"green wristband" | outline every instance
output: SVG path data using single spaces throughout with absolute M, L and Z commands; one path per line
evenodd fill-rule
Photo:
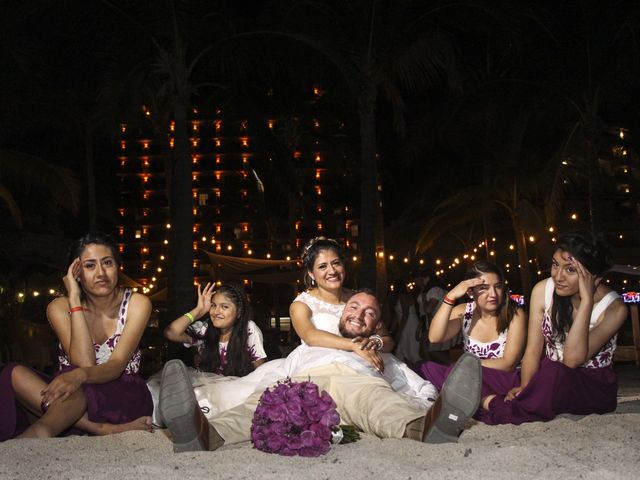
M 194 323 L 195 322 L 195 318 L 193 316 L 190 312 L 188 312 L 183 315 L 186 317 L 190 320 L 190 324 Z

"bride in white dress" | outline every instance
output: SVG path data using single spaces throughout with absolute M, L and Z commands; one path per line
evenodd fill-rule
M 302 258 L 305 269 L 305 283 L 309 289 L 296 297 L 290 308 L 292 323 L 303 343 L 286 358 L 267 362 L 245 377 L 224 377 L 196 372 L 192 376 L 192 382 L 198 403 L 207 417 L 211 418 L 226 410 L 241 404 L 256 390 L 263 390 L 280 380 L 300 374 L 317 366 L 338 362 L 366 375 L 382 376 L 395 391 L 403 395 L 412 405 L 426 410 L 437 396 L 437 391 L 433 385 L 420 377 L 389 353 L 393 350 L 394 344 L 385 327 L 381 326 L 376 335 L 366 338 L 358 337 L 352 340 L 341 336 L 338 330 L 339 321 L 346 303 L 353 292 L 343 287 L 345 272 L 339 245 L 333 240 L 320 237 L 310 241 L 303 251 Z

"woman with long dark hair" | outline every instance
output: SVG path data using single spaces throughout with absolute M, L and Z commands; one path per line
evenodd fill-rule
M 563 235 L 558 239 L 551 263 L 551 277 L 541 281 L 534 287 L 531 298 L 528 338 L 519 381 L 506 395 L 488 395 L 483 400 L 480 418 L 487 423 L 494 424 L 510 423 L 515 424 L 531 421 L 549 420 L 562 413 L 585 414 L 610 412 L 616 408 L 617 394 L 617 379 L 612 366 L 617 334 L 627 315 L 627 309 L 617 293 L 608 288 L 602 280 L 605 273 L 612 265 L 610 250 L 606 243 L 586 231 Z
M 342 286 L 347 278 L 342 250 L 335 240 L 323 237 L 316 237 L 308 242 L 303 249 L 301 257 L 303 264 L 303 280 L 307 289 L 295 298 L 290 307 L 290 314 L 293 327 L 303 342 L 308 345 L 352 351 L 366 359 L 377 369 L 381 370 L 385 367 L 377 352 L 391 352 L 396 345 L 383 323 L 370 337 L 358 337 L 352 340 L 342 337 L 338 330 L 338 321 L 347 301 L 354 292 Z
M 0 441 L 16 437 L 55 437 L 73 427 L 88 433 L 101 435 L 135 429 L 152 430 L 151 417 L 153 406 L 150 393 L 139 374 L 141 356 L 139 344 L 151 314 L 151 303 L 147 297 L 118 286 L 119 259 L 113 239 L 105 234 L 88 234 L 74 243 L 70 250 L 67 272 L 63 279 L 67 295 L 54 300 L 47 306 L 47 317 L 59 341 L 59 371 L 52 379 L 25 366 L 14 364 L 8 365 L 0 374 L 0 407 L 3 413 L 0 422 Z
M 517 377 L 514 371 L 521 358 L 525 343 L 526 327 L 526 313 L 510 299 L 502 271 L 495 264 L 480 260 L 468 270 L 463 281 L 446 294 L 430 325 L 428 336 L 429 342 L 445 342 L 462 333 L 464 351 L 479 357 L 483 368 L 483 396 L 498 393 L 506 393 L 515 385 Z M 428 361 L 417 366 L 417 372 L 440 389 L 449 374 L 451 367 Z M 457 302 L 466 296 L 468 301 L 458 304 Z
M 201 360 L 199 366 L 200 370 L 227 376 L 245 376 L 266 360 L 266 354 L 264 350 L 262 333 L 257 325 L 251 319 L 251 308 L 244 290 L 236 284 L 225 284 L 214 291 L 215 285 L 208 282 L 203 289 L 198 285 L 198 301 L 196 307 L 173 321 L 164 331 L 167 339 L 197 348 Z

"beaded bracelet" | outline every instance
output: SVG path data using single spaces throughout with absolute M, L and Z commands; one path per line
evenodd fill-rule
M 195 320 L 191 312 L 188 312 L 183 315 L 188 318 L 191 324 L 195 322 Z
M 377 346 L 373 349 L 377 350 L 375 351 L 379 351 L 383 348 L 384 342 L 381 336 L 376 334 L 369 336 L 369 340 L 374 340 L 377 342 Z

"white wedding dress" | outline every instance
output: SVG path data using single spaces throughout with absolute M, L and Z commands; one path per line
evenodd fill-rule
M 199 404 L 207 418 L 211 418 L 226 410 L 241 404 L 256 390 L 263 390 L 283 379 L 301 374 L 316 367 L 336 363 L 345 365 L 364 375 L 382 377 L 391 385 L 392 389 L 405 398 L 412 407 L 425 411 L 431 406 L 438 393 L 433 385 L 419 376 L 406 365 L 391 354 L 381 354 L 385 365 L 384 373 L 380 373 L 368 362 L 352 352 L 320 347 L 313 347 L 303 343 L 292 351 L 288 357 L 267 362 L 258 367 L 255 371 L 243 377 L 228 377 L 190 370 L 192 384 Z M 328 304 L 304 292 L 294 299 L 308 305 L 312 312 L 311 320 L 316 328 L 339 335 L 338 326 L 344 305 Z M 159 375 L 155 374 L 157 384 L 153 387 L 148 382 L 155 403 L 159 389 Z M 158 424 L 154 410 L 154 423 Z

